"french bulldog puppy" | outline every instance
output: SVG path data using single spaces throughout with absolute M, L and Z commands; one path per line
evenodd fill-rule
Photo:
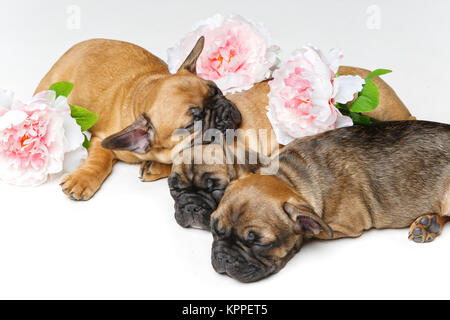
M 213 82 L 202 79 L 196 75 L 196 62 L 202 51 L 205 39 L 201 37 L 177 73 L 170 74 L 167 66 L 164 62 L 141 47 L 125 42 L 100 39 L 89 40 L 75 45 L 59 59 L 40 83 L 36 92 L 47 90 L 54 82 L 67 81 L 74 83 L 75 87 L 69 98 L 70 103 L 82 106 L 99 115 L 99 122 L 91 129 L 92 137 L 88 157 L 78 169 L 64 178 L 61 184 L 64 193 L 73 200 L 88 200 L 95 194 L 110 173 L 115 162 L 119 160 L 131 163 L 141 163 L 141 178 L 145 181 L 152 181 L 169 176 L 172 161 L 171 152 L 178 142 L 171 135 L 178 129 L 193 129 L 193 121 L 202 121 L 203 129 L 216 128 L 222 131 L 238 128 L 241 122 L 241 115 L 235 105 L 227 99 Z
M 280 148 L 267 117 L 265 107 L 267 106 L 269 89 L 268 82 L 264 81 L 255 85 L 252 89 L 227 96 L 228 99 L 238 106 L 242 116 L 242 125 L 235 133 L 235 138 L 232 144 L 225 147 L 224 137 L 219 138 L 217 143 L 205 145 L 198 144 L 184 149 L 174 156 L 171 175 L 168 180 L 170 191 L 175 203 L 175 219 L 181 226 L 198 228 L 206 230 L 210 229 L 210 215 L 216 209 L 225 189 L 232 179 L 237 178 L 239 170 L 256 170 L 261 163 L 262 155 L 269 155 Z M 244 155 L 254 150 L 259 151 L 254 164 L 244 160 L 238 161 L 237 156 L 240 151 L 244 151 Z M 265 148 L 259 145 L 258 129 L 266 129 L 267 134 L 264 138 Z M 234 158 L 231 162 L 226 160 L 226 150 Z M 228 131 L 227 135 L 232 134 Z
M 257 162 L 249 163 L 233 155 L 241 153 L 237 146 L 233 146 L 230 151 L 235 160 L 231 165 L 225 161 L 211 161 L 203 160 L 194 162 L 194 157 L 198 154 L 207 154 L 206 149 L 211 149 L 211 146 L 193 147 L 187 152 L 192 157 L 187 159 L 180 159 L 183 155 L 177 157 L 172 168 L 172 172 L 169 178 L 169 187 L 175 203 L 175 219 L 182 227 L 192 227 L 210 230 L 210 215 L 217 207 L 226 188 L 230 182 L 238 177 L 241 171 L 255 170 L 257 166 L 265 163 L 264 157 L 270 156 L 281 148 L 276 141 L 276 137 L 266 115 L 266 107 L 268 103 L 268 94 L 270 90 L 267 80 L 255 85 L 252 89 L 227 96 L 240 110 L 242 117 L 242 124 L 236 135 L 238 140 L 243 141 L 240 145 L 249 151 L 258 153 Z M 373 111 L 366 114 L 383 121 L 396 120 L 408 120 L 415 119 L 390 86 L 380 78 L 374 79 L 380 91 L 380 105 Z M 371 73 L 367 70 L 351 67 L 341 67 L 338 72 L 343 75 L 358 75 L 365 78 Z M 215 159 L 227 159 L 223 148 L 215 147 Z M 261 129 L 265 130 L 267 135 L 254 135 Z
M 179 225 L 186 228 L 191 227 L 210 231 L 210 217 L 212 213 L 217 207 L 226 189 L 230 183 L 241 175 L 247 172 L 255 172 L 271 160 L 267 157 L 261 158 L 261 154 L 255 154 L 256 161 L 250 163 L 249 158 L 250 151 L 243 149 L 244 153 L 243 158 L 246 160 L 240 161 L 236 153 L 226 147 L 222 144 L 213 143 L 206 145 L 199 145 L 192 147 L 189 151 L 187 158 L 184 154 L 174 159 L 172 173 L 169 178 L 170 193 L 175 201 L 175 219 Z M 195 159 L 201 153 L 203 162 L 196 164 Z M 227 155 L 231 155 L 232 160 L 227 163 Z
M 215 270 L 243 282 L 257 281 L 277 272 L 299 251 L 306 239 L 335 239 L 345 237 L 358 237 L 368 229 L 393 229 L 410 227 L 410 239 L 418 243 L 431 242 L 439 235 L 450 214 L 450 125 L 419 121 L 385 122 L 366 127 L 358 126 L 338 129 L 315 136 L 297 140 L 285 147 L 273 160 L 280 162 L 277 175 L 245 174 L 229 185 L 218 207 L 211 217 L 211 226 L 214 239 L 212 250 L 212 263 Z

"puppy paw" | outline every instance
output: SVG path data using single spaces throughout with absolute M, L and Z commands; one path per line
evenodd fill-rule
M 150 161 L 146 161 L 141 164 L 140 171 L 140 177 L 141 181 L 146 182 L 150 182 L 165 178 L 169 176 L 171 171 L 171 165 L 163 164 L 155 162 Z
M 436 214 L 428 214 L 418 218 L 415 222 L 411 225 L 409 235 L 409 239 L 417 243 L 427 243 L 432 242 L 435 238 L 439 236 L 447 219 Z
M 78 201 L 86 201 L 92 198 L 97 191 L 100 187 L 100 184 L 96 178 L 92 177 L 92 174 L 87 173 L 80 170 L 78 170 L 62 178 L 61 185 L 62 190 L 71 200 Z

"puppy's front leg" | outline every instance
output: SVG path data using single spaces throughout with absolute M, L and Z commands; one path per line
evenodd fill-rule
M 144 182 L 150 182 L 154 181 L 168 177 L 171 173 L 172 165 L 149 161 L 146 161 L 141 164 L 140 173 L 140 179 Z
M 409 239 L 417 243 L 428 243 L 433 241 L 437 237 L 441 234 L 443 227 L 448 220 L 448 217 L 441 216 L 437 214 L 428 214 L 420 217 L 416 219 L 416 221 L 411 224 L 410 228 Z
M 94 137 L 91 140 L 91 145 L 88 151 L 88 157 L 78 169 L 70 174 L 63 178 L 61 185 L 63 191 L 70 199 L 78 201 L 80 200 L 84 201 L 92 198 L 94 194 L 98 191 L 104 181 L 112 171 L 112 167 L 115 162 L 115 158 L 112 151 L 105 149 L 101 146 L 101 139 Z

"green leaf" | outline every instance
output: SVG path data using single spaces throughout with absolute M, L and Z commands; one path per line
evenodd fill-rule
M 349 109 L 352 112 L 369 112 L 375 109 L 379 104 L 379 92 L 377 87 L 375 83 L 371 80 L 367 80 L 362 90 L 359 94 L 358 98 L 352 104 Z
M 334 106 L 338 109 L 341 110 L 348 110 L 348 104 L 345 104 L 338 103 Z
M 368 80 L 369 80 L 375 77 L 381 76 L 382 75 L 387 74 L 392 72 L 392 70 L 384 69 L 376 69 L 365 79 Z
M 362 115 L 360 113 L 352 112 L 350 114 L 351 119 L 352 119 L 354 124 L 359 125 L 371 125 L 372 123 L 372 118 L 368 116 Z
M 334 77 L 335 78 L 339 77 L 341 75 L 338 73 L 336 73 Z
M 68 97 L 72 91 L 75 85 L 69 82 L 58 82 L 53 84 L 52 84 L 49 90 L 52 90 L 56 92 L 56 98 L 58 98 L 60 96 Z
M 85 134 L 83 133 L 84 138 L 83 147 L 87 149 L 89 148 L 91 144 L 89 140 Z
M 71 111 L 71 116 L 75 119 L 77 123 L 81 128 L 82 132 L 90 129 L 98 120 L 98 115 L 82 107 L 73 105 L 70 105 Z

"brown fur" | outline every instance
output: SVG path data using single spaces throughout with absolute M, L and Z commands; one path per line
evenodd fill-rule
M 422 224 L 421 238 L 415 242 L 430 242 L 439 234 L 450 213 L 448 209 L 448 195 L 450 191 L 450 125 L 416 121 L 380 123 L 369 127 L 357 126 L 335 130 L 316 136 L 297 140 L 285 147 L 273 161 L 279 161 L 279 172 L 274 176 L 266 176 L 259 174 L 246 174 L 229 185 L 218 208 L 211 217 L 215 242 L 213 246 L 213 264 L 218 272 L 225 273 L 244 282 L 256 281 L 280 270 L 300 248 L 305 238 L 331 239 L 360 236 L 366 229 L 406 228 L 414 222 L 413 230 L 418 227 L 419 219 L 437 217 L 434 228 L 428 221 Z M 247 240 L 250 232 L 257 234 L 255 242 L 250 244 Z
M 100 39 L 85 41 L 74 46 L 59 59 L 37 87 L 36 92 L 48 89 L 53 82 L 66 81 L 74 83 L 75 87 L 69 98 L 70 103 L 82 106 L 99 115 L 99 122 L 91 129 L 93 142 L 89 150 L 89 157 L 78 170 L 65 177 L 62 184 L 63 191 L 74 200 L 86 200 L 91 198 L 100 187 L 105 178 L 110 174 L 113 164 L 117 160 L 133 163 L 154 162 L 157 173 L 147 170 L 141 170 L 143 180 L 152 181 L 166 176 L 170 173 L 171 153 L 177 142 L 172 140 L 172 134 L 177 129 L 184 128 L 194 122 L 191 108 L 195 107 L 205 111 L 205 101 L 211 98 L 213 82 L 203 80 L 195 75 L 195 63 L 203 48 L 202 37 L 177 74 L 170 74 L 166 64 L 161 60 L 144 49 L 126 42 Z M 140 116 L 148 122 L 142 127 L 135 130 L 148 130 L 148 141 L 141 141 L 141 152 L 131 152 L 133 147 L 116 149 L 117 141 L 108 140 L 107 144 L 112 150 L 106 150 L 99 142 L 133 124 Z

